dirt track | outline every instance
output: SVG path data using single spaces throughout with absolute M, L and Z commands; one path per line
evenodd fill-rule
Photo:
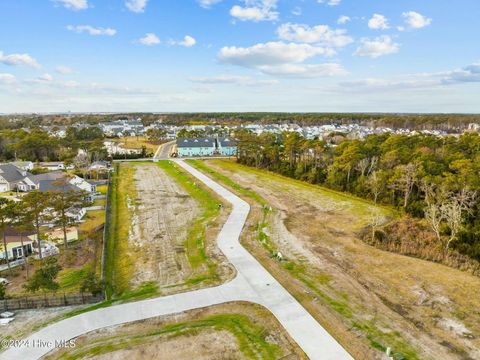
M 135 249 L 135 269 L 130 286 L 134 288 L 146 282 L 158 282 L 161 293 L 165 295 L 207 286 L 201 282 L 189 284 L 188 280 L 209 272 L 207 263 L 199 263 L 193 269 L 186 252 L 185 243 L 189 227 L 199 216 L 203 216 L 198 203 L 187 193 L 183 187 L 179 184 L 160 167 L 153 163 L 135 164 L 135 179 L 136 199 L 130 203 L 132 218 L 129 234 L 130 247 Z M 220 211 L 219 216 L 205 224 L 208 230 L 205 235 L 204 244 L 206 253 L 211 261 L 216 264 L 215 272 L 216 278 L 215 283 L 222 283 L 234 277 L 235 271 L 218 248 L 216 241 L 216 237 L 229 212 L 229 204 Z
M 184 253 L 182 243 L 186 236 L 188 224 L 197 216 L 199 211 L 196 202 L 174 181 L 161 169 L 153 164 L 143 164 L 135 166 L 135 184 L 137 191 L 137 204 L 136 219 L 134 219 L 134 225 L 137 229 L 131 232 L 130 241 L 142 252 L 136 265 L 135 276 L 132 281 L 134 286 L 149 281 L 158 281 L 159 285 L 163 287 L 178 284 L 185 280 L 191 273 L 191 268 Z
M 362 323 L 383 333 L 380 337 L 373 335 L 373 340 L 388 343 L 388 338 L 397 339 L 396 331 L 402 335 L 407 343 L 416 347 L 419 358 L 444 359 L 480 359 L 480 328 L 479 297 L 472 295 L 480 293 L 480 279 L 466 273 L 433 263 L 381 251 L 366 245 L 358 237 L 358 233 L 366 223 L 363 214 L 355 214 L 347 203 L 336 206 L 334 201 L 310 188 L 290 181 L 277 180 L 237 168 L 219 166 L 223 162 L 213 161 L 208 165 L 245 187 L 253 190 L 266 199 L 275 210 L 269 217 L 266 231 L 270 238 L 284 255 L 300 264 L 308 265 L 308 271 L 316 281 L 322 293 L 341 304 L 346 304 L 348 310 L 341 316 L 320 300 L 315 292 L 297 281 L 292 281 L 278 263 L 271 261 L 259 245 L 254 233 L 245 238 L 253 252 L 270 264 L 270 271 L 283 280 L 285 285 L 304 298 L 304 303 L 341 342 L 358 358 L 372 359 L 381 357 L 380 353 L 372 352 L 368 339 L 362 339 L 361 332 L 352 328 L 352 319 L 357 323 Z M 251 218 L 249 226 L 253 230 L 259 218 Z

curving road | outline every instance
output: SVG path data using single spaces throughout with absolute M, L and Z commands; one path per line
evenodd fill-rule
M 218 246 L 237 270 L 237 276 L 233 281 L 219 286 L 190 292 L 104 308 L 76 316 L 51 325 L 30 336 L 25 342 L 26 346 L 10 349 L 0 354 L 0 360 L 23 360 L 38 359 L 52 350 L 55 346 L 55 342 L 72 339 L 89 332 L 102 328 L 154 317 L 232 301 L 247 301 L 261 304 L 271 311 L 310 359 L 334 360 L 353 359 L 327 332 L 265 269 L 255 258 L 240 245 L 239 238 L 250 210 L 250 205 L 180 159 L 174 161 L 233 205 L 231 214 L 218 235 Z M 43 341 L 41 346 L 38 341 Z

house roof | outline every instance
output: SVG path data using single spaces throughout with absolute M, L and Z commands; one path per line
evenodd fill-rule
M 61 179 L 65 176 L 65 173 L 61 171 L 52 171 L 54 172 L 50 172 L 36 175 L 29 175 L 28 178 L 31 181 L 36 185 L 38 186 L 39 185 L 41 181 L 57 181 Z
M 58 180 L 41 180 L 39 183 L 39 190 L 43 192 L 50 191 L 59 191 L 63 192 L 74 191 L 80 191 L 80 189 L 76 186 L 69 183 L 63 184 L 59 184 Z
M 4 178 L 7 182 L 11 183 L 12 182 L 17 182 L 22 180 L 29 174 L 24 171 L 25 170 L 20 169 L 14 165 L 10 164 L 1 164 L 0 167 L 0 176 Z
M 220 138 L 218 139 L 220 147 L 236 147 L 238 143 L 238 141 L 234 139 L 230 138 L 226 137 L 228 138 Z
M 215 146 L 215 139 L 211 138 L 179 138 L 177 141 L 177 147 L 180 148 L 203 148 L 205 147 L 210 148 Z

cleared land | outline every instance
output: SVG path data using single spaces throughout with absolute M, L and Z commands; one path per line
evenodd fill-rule
M 480 278 L 433 263 L 381 251 L 365 244 L 357 236 L 370 223 L 373 205 L 365 201 L 269 173 L 241 166 L 229 161 L 214 160 L 205 162 L 192 162 L 207 172 L 206 164 L 215 171 L 209 175 L 230 187 L 253 204 L 253 209 L 243 241 L 248 248 L 357 359 L 383 358 L 379 351 L 391 346 L 398 358 L 419 359 L 474 359 L 480 357 L 480 299 L 477 295 L 480 290 Z M 386 217 L 395 215 L 387 209 L 378 209 Z M 284 257 L 281 262 L 272 257 L 280 251 Z
M 108 252 L 110 258 L 107 267 L 112 287 L 111 292 L 119 295 L 126 291 L 148 285 L 164 295 L 200 287 L 226 280 L 234 275 L 234 271 L 215 245 L 214 240 L 228 212 L 228 208 L 220 207 L 221 201 L 204 188 L 194 182 L 190 176 L 179 170 L 172 162 L 164 161 L 157 164 L 149 163 L 124 163 L 118 166 L 114 181 L 115 189 L 113 196 L 114 201 Z
M 232 303 L 196 310 L 180 314 L 156 318 L 101 330 L 88 334 L 77 339 L 77 347 L 73 350 L 59 351 L 52 354 L 46 359 L 77 359 L 84 358 L 107 359 L 148 359 L 159 358 L 167 360 L 186 359 L 218 360 L 223 359 L 304 359 L 305 357 L 296 344 L 284 333 L 283 329 L 273 316 L 265 309 L 257 305 L 242 303 Z
M 120 146 L 125 149 L 130 149 L 141 150 L 144 145 L 147 150 L 147 152 L 151 153 L 155 153 L 159 145 L 166 141 L 149 141 L 146 137 L 142 136 L 136 137 L 125 137 L 117 139 L 116 138 L 112 139 L 108 139 L 108 140 L 116 143 Z

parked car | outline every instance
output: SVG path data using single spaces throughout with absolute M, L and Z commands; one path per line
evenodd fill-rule
M 3 278 L 0 278 L 0 284 L 4 286 L 8 285 L 10 283 L 7 279 Z

